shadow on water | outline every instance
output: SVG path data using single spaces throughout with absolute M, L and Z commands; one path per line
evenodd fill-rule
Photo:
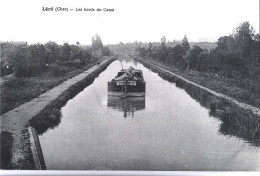
M 102 65 L 97 69 L 90 74 L 84 79 L 78 82 L 72 86 L 64 92 L 56 99 L 54 100 L 44 109 L 36 116 L 32 118 L 29 122 L 32 127 L 35 128 L 36 132 L 40 135 L 44 133 L 49 129 L 53 129 L 59 125 L 61 121 L 62 116 L 60 111 L 61 109 L 68 101 L 69 100 L 73 98 L 80 92 L 93 83 L 96 77 L 103 71 L 107 68 L 109 64 L 113 62 L 117 56 L 116 56 L 112 58 L 114 59 L 110 59 L 107 63 Z
M 36 130 L 39 135 L 41 135 L 47 131 L 49 129 L 53 129 L 59 125 L 62 117 L 60 109 L 66 104 L 68 100 L 72 99 L 74 97 L 81 91 L 86 87 L 93 83 L 96 76 L 92 75 L 90 75 L 87 80 L 83 81 L 80 82 L 71 87 L 59 96 L 58 98 L 53 101 L 44 109 L 36 116 L 32 118 L 29 122 L 32 127 Z
M 254 146 L 260 147 L 260 117 L 254 114 L 249 110 L 242 109 L 234 104 L 229 102 L 222 98 L 217 97 L 206 91 L 184 81 L 178 78 L 171 74 L 158 69 L 158 68 L 148 64 L 140 61 L 143 65 L 154 72 L 158 73 L 159 76 L 165 80 L 175 83 L 177 87 L 184 89 L 191 97 L 197 101 L 204 107 L 210 110 L 209 113 L 212 116 L 221 120 L 221 124 L 219 130 L 220 134 L 232 136 L 242 139 Z
M 130 116 L 133 117 L 134 117 L 134 113 L 137 111 L 141 111 L 141 110 L 145 109 L 145 97 L 134 97 L 122 98 L 114 96 L 108 96 L 107 107 L 115 109 L 119 111 L 122 111 L 125 118 Z
M 203 106 L 209 109 L 211 115 L 221 120 L 221 124 L 219 130 L 220 133 L 226 135 L 234 136 L 242 139 L 255 146 L 260 146 L 260 118 L 258 117 L 248 110 L 244 110 L 229 102 L 220 98 L 218 98 L 207 92 L 194 86 L 182 83 L 180 87 L 185 89 L 188 94 L 199 102 Z
M 35 128 L 38 134 L 41 135 L 47 131 L 49 129 L 53 129 L 59 125 L 61 121 L 61 113 L 59 109 L 53 108 L 54 109 L 46 110 L 45 110 L 38 115 L 34 118 L 30 120 L 30 122 L 31 126 Z
M 61 114 L 60 109 L 66 104 L 68 100 L 73 98 L 75 96 L 87 86 L 93 83 L 94 79 L 99 75 L 99 73 L 106 69 L 109 64 L 115 60 L 112 59 L 98 69 L 92 72 L 89 76 L 70 87 L 68 90 L 61 94 L 58 98 L 53 101 L 44 109 L 36 116 L 29 120 L 29 125 L 24 126 L 20 126 L 19 128 L 14 127 L 10 132 L 5 131 L 1 131 L 0 135 L 1 139 L 1 144 L 0 142 L 1 150 L 1 169 L 24 169 L 29 170 L 42 169 L 46 169 L 44 160 L 38 135 L 42 135 L 44 133 L 49 129 L 53 129 L 59 125 L 61 121 Z

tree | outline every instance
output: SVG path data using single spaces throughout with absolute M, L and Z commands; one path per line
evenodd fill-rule
M 148 49 L 148 53 L 151 54 L 153 46 L 151 42 L 149 42 Z
M 164 48 L 166 47 L 166 37 L 164 35 L 161 39 L 161 47 Z
M 92 53 L 91 52 L 91 57 L 95 59 L 101 59 L 103 55 L 103 44 L 101 39 L 99 35 L 96 34 L 95 37 L 92 37 L 92 45 L 91 49 Z
M 181 46 L 182 46 L 185 52 L 189 50 L 190 48 L 190 46 L 186 35 L 184 35 L 184 38 L 183 38 Z
M 99 35 L 97 33 L 94 38 L 93 36 L 92 39 L 92 49 L 93 51 L 101 49 L 102 51 L 103 49 L 103 44 L 101 39 Z
M 217 46 L 216 49 L 219 50 L 223 50 L 227 52 L 233 53 L 235 53 L 233 54 L 238 53 L 238 51 L 236 45 L 235 38 L 231 35 L 227 36 L 224 36 L 219 38 L 217 42 Z
M 240 58 L 244 57 L 248 57 L 250 53 L 250 49 L 253 41 L 254 31 L 253 27 L 252 27 L 248 21 L 241 23 L 235 30 L 235 33 L 233 35 L 234 37 L 237 50 L 240 56 Z
M 146 49 L 143 47 L 138 47 L 137 46 L 136 51 L 138 51 L 140 56 L 142 57 L 146 57 L 145 56 L 147 53 Z
M 161 46 L 158 54 L 159 56 L 163 63 L 164 61 L 165 63 L 165 59 L 168 54 L 166 44 L 166 38 L 164 35 L 161 39 Z
M 178 44 L 173 47 L 174 54 L 181 55 L 183 55 L 184 49 L 180 44 Z
M 259 65 L 260 63 L 260 35 L 259 33 L 254 36 L 254 40 L 251 47 L 251 53 L 252 57 L 256 58 L 255 59 L 258 63 Z
M 103 47 L 103 55 L 105 56 L 109 56 L 111 53 L 109 49 L 109 47 Z
M 15 69 L 14 72 L 15 76 L 20 77 L 26 77 L 31 76 L 30 68 L 29 64 L 31 64 L 32 63 L 28 60 L 29 54 L 28 46 L 18 46 L 15 51 L 14 58 L 13 57 L 14 69 Z
M 71 58 L 71 50 L 72 52 L 71 47 L 68 43 L 64 43 L 62 47 L 62 54 L 64 58 L 63 59 L 67 60 Z
M 201 71 L 205 71 L 207 66 L 208 66 L 207 63 L 207 61 L 209 54 L 208 50 L 204 50 L 199 54 L 198 58 L 199 66 L 199 70 Z
M 222 36 L 224 37 L 220 37 L 217 42 L 217 48 L 227 51 L 229 51 L 228 42 L 228 41 L 230 37 L 231 36 Z
M 44 68 L 47 62 L 47 60 L 45 56 L 46 56 L 46 50 L 44 46 L 45 45 L 39 44 L 33 44 L 28 47 L 29 53 L 29 58 L 32 64 L 34 64 L 34 69 L 35 67 L 36 71 L 40 71 L 39 70 Z M 33 70 L 33 67 L 32 68 Z
M 182 46 L 179 44 L 178 44 L 173 47 L 174 48 L 170 47 L 168 49 L 168 55 L 167 60 L 169 64 L 174 64 L 177 68 L 181 69 L 185 69 L 185 62 L 183 58 L 184 51 Z
M 60 59 L 61 58 L 60 51 L 60 46 L 58 45 L 54 42 L 50 42 L 52 41 L 49 42 L 45 44 L 45 47 L 47 51 L 46 55 L 47 54 L 48 56 L 47 57 L 48 64 L 50 62 L 53 62 Z M 51 53 L 49 53 L 49 49 L 50 51 L 51 49 Z M 48 54 L 50 54 L 50 56 L 49 56 Z
M 260 34 L 259 33 L 254 35 L 254 39 L 256 42 L 260 42 Z
M 188 65 L 188 71 L 190 68 L 194 69 L 199 70 L 200 66 L 201 63 L 199 63 L 199 59 L 198 58 L 200 54 L 203 50 L 198 46 L 194 45 L 196 46 L 194 46 L 190 49 L 188 50 L 186 55 L 185 57 L 187 61 Z

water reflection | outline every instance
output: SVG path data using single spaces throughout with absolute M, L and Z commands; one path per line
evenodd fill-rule
M 133 97 L 121 98 L 117 96 L 107 96 L 108 100 L 107 103 L 107 107 L 115 109 L 123 112 L 123 117 L 130 117 L 128 116 L 134 117 L 134 115 L 136 111 L 140 111 L 144 109 L 145 109 L 145 97 Z
M 30 120 L 30 125 L 35 128 L 35 129 L 39 135 L 41 135 L 47 131 L 49 129 L 53 129 L 59 125 L 61 121 L 61 114 L 60 110 L 56 109 L 57 108 L 49 109 L 48 108 Z
M 200 105 L 208 109 L 209 109 L 209 115 L 213 116 L 216 118 L 221 120 L 221 124 L 219 130 L 220 134 L 229 136 L 233 136 L 244 140 L 248 143 L 254 146 L 260 146 L 260 118 L 256 115 L 253 114 L 248 110 L 243 109 L 221 98 L 219 98 L 204 90 L 186 82 L 168 73 L 162 72 L 156 68 L 145 63 L 144 65 L 158 74 L 162 78 L 167 81 L 175 83 L 177 87 L 184 89 L 191 97 L 200 103 Z
M 41 135 L 41 142 L 48 169 L 102 169 L 111 170 L 115 169 L 124 170 L 260 170 L 259 164 L 260 128 L 260 119 L 245 111 L 221 99 L 216 98 L 207 92 L 175 78 L 159 73 L 160 78 L 154 73 L 145 68 L 140 64 L 136 65 L 132 62 L 123 62 L 124 65 L 131 65 L 143 70 L 147 81 L 147 92 L 146 97 L 134 97 L 122 99 L 108 96 L 106 90 L 106 82 L 112 79 L 120 67 L 120 63 L 114 63 L 87 88 L 71 100 L 67 104 L 62 110 L 63 117 L 58 109 L 49 109 L 31 120 L 30 124 L 37 130 L 36 137 L 32 139 L 31 127 L 1 132 L 1 169 L 40 169 L 39 162 L 36 155 L 41 146 L 37 142 L 37 133 Z M 133 121 L 121 117 L 135 117 Z
M 192 85 L 183 82 L 177 86 L 183 88 L 184 88 L 187 93 L 193 98 L 198 101 L 201 105 L 209 110 L 209 114 L 221 120 L 221 124 L 219 130 L 220 134 L 237 137 L 244 140 L 252 145 L 260 147 L 260 118 L 249 111 L 243 109 L 225 100 L 212 95 L 210 93 Z
M 141 64 L 136 65 L 132 62 L 122 61 L 122 65 L 126 68 L 132 66 L 143 71 L 147 85 L 145 100 L 131 100 L 108 97 L 107 86 L 107 81 L 113 79 L 116 73 L 121 69 L 121 65 L 119 61 L 115 61 L 103 72 L 96 78 L 94 82 L 68 102 L 61 110 L 62 114 L 62 121 L 57 127 L 43 134 L 40 138 L 47 168 L 56 170 L 63 169 L 83 170 L 87 169 L 94 170 L 98 169 L 113 170 L 230 170 L 260 170 L 259 161 L 259 148 L 248 144 L 243 140 L 239 140 L 229 131 L 224 135 L 223 131 L 220 131 L 223 124 L 231 126 L 222 119 L 234 119 L 232 113 L 227 113 L 230 111 L 237 111 L 233 107 L 203 92 L 172 78 L 167 81 L 164 80 L 155 73 L 146 68 Z M 122 116 L 131 117 L 133 115 L 134 119 L 126 118 L 122 118 Z M 226 108 L 230 106 L 232 110 Z M 220 115 L 222 111 L 224 115 Z
M 130 57 L 125 57 L 125 54 L 118 54 L 117 57 L 118 62 L 119 61 L 122 66 L 124 62 L 125 63 L 135 66 L 133 67 L 137 67 L 138 62 L 129 56 Z

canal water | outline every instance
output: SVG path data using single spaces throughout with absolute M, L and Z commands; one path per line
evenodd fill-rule
M 199 102 L 190 97 L 183 89 L 178 88 L 175 84 L 163 79 L 153 72 L 146 68 L 142 64 L 129 60 L 120 61 L 116 60 L 108 68 L 97 77 L 91 85 L 86 88 L 67 103 L 61 110 L 62 115 L 60 124 L 55 129 L 50 129 L 39 137 L 44 158 L 47 169 L 84 170 L 196 170 L 256 170 L 260 171 L 260 148 L 245 140 L 229 135 L 225 135 L 219 132 L 221 121 L 210 115 L 209 110 L 201 106 Z M 146 83 L 146 93 L 145 97 L 121 99 L 113 97 L 108 97 L 107 86 L 107 82 L 113 79 L 122 66 L 127 69 L 130 66 L 142 70 Z

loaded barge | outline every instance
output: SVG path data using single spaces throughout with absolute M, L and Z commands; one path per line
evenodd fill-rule
M 142 70 L 135 69 L 131 66 L 127 69 L 122 69 L 122 70 L 118 72 L 117 76 L 115 78 L 108 82 L 108 95 L 110 96 L 137 97 L 145 96 L 145 83 Z

